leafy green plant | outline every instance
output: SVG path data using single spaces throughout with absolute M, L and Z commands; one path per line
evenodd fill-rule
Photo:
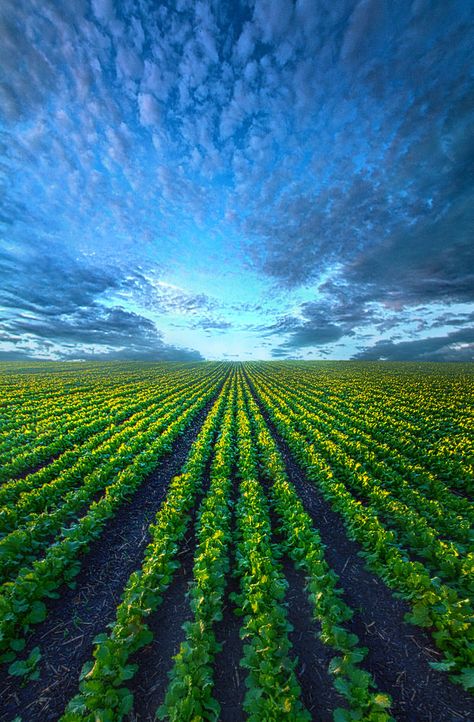
M 32 680 L 37 680 L 40 676 L 40 672 L 38 668 L 39 661 L 41 657 L 41 653 L 39 647 L 35 647 L 25 660 L 18 660 L 9 665 L 8 672 L 9 674 L 15 676 L 20 676 L 24 678 L 25 682 Z
M 202 479 L 206 464 L 212 451 L 212 443 L 226 404 L 229 381 L 227 381 L 213 407 L 209 413 L 193 446 L 181 474 L 172 480 L 166 499 L 149 529 L 152 539 L 145 552 L 145 558 L 141 569 L 131 575 L 125 589 L 109 633 L 99 635 L 95 640 L 94 659 L 86 664 L 81 674 L 80 693 L 71 700 L 61 722 L 74 722 L 80 719 L 92 721 L 98 719 L 119 722 L 133 707 L 133 696 L 123 684 L 135 673 L 135 667 L 128 664 L 129 656 L 152 640 L 152 634 L 146 623 L 146 619 L 161 603 L 163 593 L 169 585 L 179 564 L 176 558 L 180 543 L 188 527 L 190 512 L 202 483 Z

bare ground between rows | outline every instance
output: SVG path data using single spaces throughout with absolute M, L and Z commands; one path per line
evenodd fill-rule
M 303 571 L 298 569 L 287 554 L 283 554 L 280 561 L 283 573 L 288 585 L 285 596 L 288 620 L 293 628 L 289 635 L 290 642 L 292 643 L 291 658 L 297 660 L 295 671 L 301 690 L 301 700 L 315 722 L 332 722 L 334 710 L 339 707 L 347 708 L 347 704 L 343 696 L 336 691 L 333 685 L 333 681 L 328 672 L 328 666 L 336 652 L 319 640 L 321 629 L 320 624 L 314 619 L 310 602 L 305 587 L 306 580 Z M 272 541 L 276 549 L 281 549 L 283 541 L 282 535 L 277 531 L 280 525 L 279 519 L 269 500 L 272 532 Z M 268 496 L 270 492 L 270 483 L 262 477 L 261 482 Z
M 332 722 L 335 708 L 347 708 L 347 704 L 342 695 L 338 694 L 333 685 L 333 681 L 328 672 L 328 667 L 331 660 L 335 655 L 334 650 L 321 642 L 318 636 L 320 632 L 320 625 L 313 619 L 311 607 L 305 589 L 305 578 L 303 573 L 295 567 L 290 558 L 285 555 L 282 559 L 283 573 L 288 583 L 288 587 L 285 599 L 288 610 L 288 620 L 294 629 L 288 634 L 293 647 L 290 655 L 298 660 L 295 670 L 301 690 L 301 700 L 315 722 Z
M 381 579 L 368 570 L 359 554 L 361 548 L 359 544 L 349 539 L 341 516 L 333 510 L 320 491 L 310 482 L 294 459 L 287 445 L 266 412 L 249 380 L 254 398 L 259 407 L 284 459 L 288 476 L 298 492 L 306 511 L 312 518 L 326 548 L 325 556 L 332 569 L 338 574 L 346 603 L 356 612 L 348 626 L 359 638 L 361 646 L 369 648 L 367 656 L 362 664 L 373 676 L 380 691 L 388 692 L 393 698 L 392 713 L 398 722 L 474 722 L 474 699 L 459 686 L 451 683 L 446 673 L 437 672 L 429 666 L 429 662 L 439 660 L 441 656 L 427 630 L 406 623 L 403 616 L 410 610 L 409 603 L 396 597 Z
M 14 567 L 0 575 L 0 584 L 14 580 L 18 575 L 22 568 L 30 565 L 42 559 L 46 556 L 50 545 L 65 538 L 66 532 L 87 514 L 92 504 L 98 502 L 104 495 L 105 491 L 105 487 L 92 495 L 88 501 L 83 503 L 81 507 L 76 512 L 72 512 L 64 521 L 60 529 L 43 536 L 40 540 L 41 546 L 37 549 L 31 548 L 28 555 L 18 561 Z M 25 529 L 26 524 L 22 527 L 19 526 L 8 533 L 12 535 L 15 531 Z
M 411 548 L 404 546 L 404 542 L 401 540 L 399 545 L 403 547 L 405 554 L 411 558 L 411 560 L 419 562 L 430 568 L 433 575 L 440 576 L 445 584 L 452 587 L 464 596 L 469 594 L 468 590 L 463 589 L 459 582 L 449 578 L 444 572 L 436 567 L 436 563 L 429 558 L 429 556 L 424 557 L 418 554 Z M 442 533 L 437 530 L 429 516 L 415 507 L 412 509 L 431 531 L 437 534 L 438 538 L 449 543 L 459 544 L 458 540 L 448 534 Z M 368 508 L 371 504 L 367 491 L 359 488 L 349 482 L 344 482 L 352 496 L 364 506 Z M 396 519 L 387 514 L 378 513 L 378 518 L 386 528 L 390 528 L 399 540 L 402 533 Z M 397 495 L 396 489 L 392 485 L 388 485 L 382 480 L 379 484 L 379 488 L 385 491 L 388 491 L 394 501 L 403 505 L 408 505 L 405 501 Z M 312 443 L 310 436 L 302 427 L 297 430 L 306 440 L 307 444 Z M 362 460 L 362 467 L 367 473 L 372 474 L 370 467 Z M 350 452 L 345 451 L 353 461 L 358 462 L 358 458 L 350 456 Z M 328 463 L 332 465 L 331 459 L 327 458 Z M 412 487 L 412 490 L 421 491 L 415 487 Z M 431 496 L 426 497 L 432 500 Z M 335 473 L 337 476 L 337 469 Z
M 320 641 L 319 636 L 321 629 L 320 624 L 314 619 L 311 606 L 305 588 L 305 574 L 295 567 L 295 563 L 285 553 L 280 561 L 283 573 L 288 585 L 285 597 L 288 620 L 294 629 L 288 634 L 292 645 L 290 657 L 297 660 L 295 671 L 301 690 L 301 700 L 315 722 L 332 722 L 334 710 L 339 707 L 348 708 L 345 699 L 334 688 L 333 681 L 328 672 L 328 666 L 336 652 Z M 271 509 L 272 539 L 277 548 L 281 548 L 283 538 L 275 531 L 280 524 L 277 515 Z M 263 482 L 267 490 L 268 484 Z
M 410 561 L 417 562 L 423 565 L 431 575 L 439 577 L 444 584 L 454 590 L 461 598 L 465 598 L 469 596 L 469 590 L 465 588 L 463 581 L 455 579 L 439 568 L 435 560 L 431 559 L 428 554 L 424 555 L 409 546 L 403 538 L 402 531 L 396 520 L 389 515 L 380 510 L 377 514 L 378 519 L 385 528 L 393 533 L 396 538 L 398 547 Z M 367 508 L 371 506 L 370 500 L 366 494 L 355 488 L 349 483 L 343 482 L 351 496 L 363 506 Z M 438 533 L 438 538 L 449 542 L 453 540 Z M 434 527 L 430 526 L 428 521 L 428 528 L 433 532 L 437 533 Z M 469 581 L 467 578 L 464 584 L 468 585 Z M 337 470 L 333 472 L 337 478 Z M 420 514 L 422 521 L 424 520 Z
M 196 536 L 196 524 L 197 510 L 209 488 L 209 462 L 204 475 L 203 488 L 191 512 L 185 537 L 180 547 L 177 557 L 181 566 L 176 570 L 169 588 L 165 592 L 163 601 L 158 608 L 146 621 L 153 634 L 153 639 L 150 644 L 136 652 L 130 659 L 130 663 L 138 665 L 137 673 L 127 685 L 134 696 L 133 712 L 126 718 L 132 722 L 153 722 L 158 707 L 163 703 L 169 681 L 169 673 L 173 666 L 173 658 L 178 652 L 181 644 L 185 638 L 183 624 L 193 618 L 187 593 L 193 578 L 193 567 L 197 541 Z
M 82 558 L 82 568 L 76 579 L 76 588 L 72 590 L 65 585 L 58 589 L 59 598 L 47 600 L 48 614 L 46 620 L 35 628 L 28 638 L 25 655 L 36 646 L 41 647 L 40 679 L 23 687 L 19 678 L 8 676 L 6 666 L 1 668 L 0 697 L 2 701 L 0 720 L 9 721 L 20 714 L 26 722 L 48 722 L 58 719 L 70 698 L 77 692 L 80 671 L 84 663 L 92 657 L 92 639 L 112 621 L 124 587 L 131 573 L 140 566 L 145 548 L 149 541 L 148 529 L 166 495 L 170 481 L 180 470 L 213 402 L 214 398 L 197 415 L 186 430 L 175 442 L 170 453 L 160 462 L 158 467 L 140 486 L 133 496 L 105 526 L 99 539 L 93 542 L 88 551 Z
M 245 683 L 247 672 L 240 664 L 243 657 L 243 642 L 239 635 L 243 619 L 235 614 L 237 607 L 230 595 L 240 592 L 239 580 L 236 575 L 236 517 L 235 510 L 239 492 L 239 481 L 234 471 L 232 490 L 231 544 L 229 552 L 229 573 L 223 599 L 223 618 L 215 626 L 216 641 L 222 645 L 221 651 L 216 654 L 214 664 L 214 680 L 213 695 L 221 707 L 219 722 L 242 722 L 247 716 L 243 709 L 246 688 Z
M 169 682 L 169 674 L 173 666 L 173 657 L 178 653 L 185 636 L 182 625 L 193 618 L 187 593 L 193 580 L 193 566 L 197 542 L 195 525 L 199 503 L 194 508 L 184 545 L 181 551 L 181 564 L 162 604 L 147 622 L 154 635 L 153 640 L 147 647 L 137 653 L 130 661 L 137 664 L 139 668 L 129 687 L 134 695 L 134 708 L 128 719 L 132 722 L 152 722 L 159 706 L 163 703 Z M 231 575 L 225 592 L 223 620 L 215 625 L 216 640 L 223 643 L 223 649 L 215 657 L 213 695 L 221 705 L 220 722 L 240 722 L 246 717 L 242 707 L 244 692 L 243 675 L 239 675 L 237 670 L 242 654 L 242 643 L 239 636 L 240 620 L 232 613 L 235 606 L 229 599 L 229 593 L 239 590 L 237 582 Z M 231 572 L 234 554 L 231 549 L 230 560 Z M 233 514 L 231 527 L 235 532 L 235 519 Z

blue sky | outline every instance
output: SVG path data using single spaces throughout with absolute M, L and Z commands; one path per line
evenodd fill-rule
M 0 144 L 2 183 L 0 254 L 0 359 L 101 359 L 298 358 L 319 359 L 474 360 L 473 170 L 474 68 L 472 3 L 461 0 L 292 0 L 155 2 L 151 0 L 3 0 L 0 9 Z

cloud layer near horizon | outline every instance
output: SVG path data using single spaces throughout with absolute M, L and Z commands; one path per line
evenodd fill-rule
M 238 354 L 241 358 L 371 358 L 473 361 L 472 308 L 474 290 L 473 229 L 474 142 L 470 130 L 474 114 L 472 12 L 464 1 L 390 0 L 260 0 L 236 3 L 206 0 L 157 4 L 147 0 L 4 1 L 0 10 L 0 148 L 3 178 L 0 309 L 2 314 L 0 347 L 4 357 L 194 359 Z

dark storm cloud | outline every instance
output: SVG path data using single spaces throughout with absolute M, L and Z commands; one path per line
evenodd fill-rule
M 107 353 L 167 351 L 159 331 L 147 317 L 182 316 L 182 326 L 198 335 L 242 330 L 240 313 L 249 313 L 248 328 L 262 327 L 282 353 L 329 348 L 337 341 L 357 349 L 369 329 L 404 334 L 414 308 L 424 304 L 426 319 L 419 319 L 419 334 L 442 324 L 443 306 L 472 301 L 474 285 L 472 248 L 474 163 L 473 20 L 471 3 L 461 0 L 256 0 L 239 2 L 123 0 L 4 0 L 0 8 L 0 169 L 3 177 L 1 217 L 8 245 L 2 258 L 2 301 L 11 344 L 26 339 L 43 354 L 61 344 L 107 346 Z M 236 275 L 236 297 L 211 298 L 223 270 Z M 309 297 L 305 285 L 314 293 L 314 304 L 300 302 Z M 253 299 L 248 292 L 247 280 L 257 287 Z M 189 278 L 192 289 L 178 287 Z
M 341 328 L 333 324 L 326 324 L 319 326 L 313 326 L 309 325 L 301 328 L 293 332 L 289 341 L 282 345 L 287 348 L 299 348 L 307 346 L 315 346 L 324 345 L 335 341 L 342 337 L 344 333 Z
M 447 217 L 426 224 L 410 233 L 397 235 L 379 245 L 360 254 L 356 260 L 347 266 L 346 278 L 356 288 L 363 288 L 375 300 L 401 306 L 435 302 L 470 302 L 474 300 L 474 245 L 472 241 L 472 230 L 474 226 L 474 213 L 466 200 L 461 204 L 453 199 L 450 212 Z
M 389 3 L 382 0 L 363 0 L 355 3 L 337 4 L 318 14 L 308 5 L 306 10 L 318 27 L 319 35 L 311 74 L 300 76 L 300 91 L 307 85 L 307 112 L 311 115 L 314 133 L 301 140 L 292 157 L 274 158 L 271 178 L 261 180 L 261 192 L 252 198 L 244 178 L 241 186 L 248 205 L 243 228 L 253 240 L 253 253 L 264 273 L 288 289 L 316 281 L 326 272 L 332 279 L 324 289 L 335 292 L 335 302 L 326 308 L 328 326 L 344 320 L 339 296 L 346 294 L 347 324 L 353 307 L 353 326 L 368 320 L 368 304 L 375 302 L 397 309 L 424 303 L 448 303 L 474 300 L 474 142 L 471 130 L 474 120 L 474 94 L 470 72 L 472 65 L 472 17 L 463 3 Z M 320 88 L 332 87 L 324 98 L 312 87 L 319 83 Z M 306 169 L 305 181 L 297 177 L 297 167 Z M 332 61 L 329 65 L 325 50 L 330 48 Z
M 324 300 L 320 302 L 307 302 L 300 305 L 298 316 L 287 316 L 279 318 L 274 324 L 261 328 L 265 336 L 287 336 L 286 341 L 278 346 L 278 351 L 284 351 L 290 349 L 297 349 L 312 346 L 323 346 L 334 343 L 344 336 L 351 335 L 353 328 L 373 320 L 377 317 L 364 308 L 364 302 L 354 303 L 353 299 L 341 290 L 338 298 L 332 293 L 330 301 Z
M 474 361 L 474 328 L 454 332 L 444 336 L 401 342 L 397 343 L 392 341 L 379 341 L 375 345 L 355 354 L 353 358 L 361 360 L 419 361 L 449 361 L 470 362 Z
M 38 312 L 46 316 L 50 315 L 67 314 L 75 311 L 78 307 L 91 305 L 96 297 L 108 290 L 119 288 L 122 278 L 116 274 L 116 269 L 97 267 L 93 262 L 81 263 L 64 253 L 63 249 L 53 248 L 49 249 L 44 243 L 38 243 L 33 247 L 26 243 L 18 242 L 0 253 L 0 272 L 2 276 L 2 283 L 0 289 L 0 301 L 8 307 L 15 307 L 27 311 Z
M 346 333 L 342 326 L 328 321 L 323 309 L 315 304 L 308 303 L 302 305 L 300 309 L 302 316 L 297 317 L 291 316 L 282 317 L 275 323 L 261 329 L 265 336 L 287 337 L 285 341 L 271 350 L 272 357 L 284 357 L 297 350 L 315 346 L 320 347 L 337 341 Z
M 291 359 L 291 355 L 292 355 L 290 350 L 282 347 L 279 347 L 272 349 L 270 353 L 272 358 L 281 359 L 286 359 L 290 357 Z
M 13 343 L 12 358 L 44 357 L 51 353 L 58 357 L 72 359 L 91 358 L 112 360 L 121 358 L 142 359 L 196 360 L 202 358 L 199 353 L 170 346 L 163 341 L 162 335 L 151 320 L 118 306 L 107 307 L 101 301 L 105 294 L 135 287 L 138 283 L 143 288 L 144 280 L 140 273 L 126 275 L 117 267 L 106 269 L 96 267 L 92 262 L 73 258 L 63 253 L 56 255 L 53 249 L 38 245 L 36 252 L 18 243 L 13 251 L 0 256 L 0 270 L 3 280 L 0 292 L 0 303 L 4 309 L 4 320 L 0 323 L 1 341 Z

